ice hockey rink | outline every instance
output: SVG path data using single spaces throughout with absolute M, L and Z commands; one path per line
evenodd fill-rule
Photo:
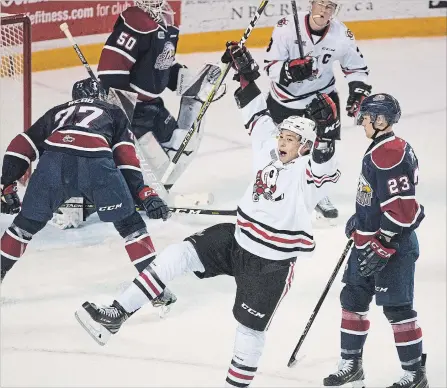
M 223 386 L 231 357 L 236 323 L 232 315 L 235 286 L 233 279 L 224 277 L 200 281 L 191 275 L 177 279 L 169 285 L 179 298 L 167 318 L 161 319 L 150 305 L 132 317 L 104 348 L 97 345 L 74 319 L 74 311 L 86 300 L 109 302 L 137 275 L 127 257 L 122 240 L 112 226 L 100 223 L 95 214 L 79 229 L 61 231 L 49 225 L 34 238 L 25 255 L 8 275 L 1 287 L 1 387 L 212 387 Z M 395 131 L 412 144 L 419 159 L 420 179 L 417 194 L 419 200 L 425 207 L 426 217 L 418 231 L 421 253 L 416 269 L 415 304 L 424 337 L 424 352 L 428 353 L 427 374 L 431 387 L 446 387 L 446 56 L 446 42 L 443 38 L 363 41 L 358 43 L 371 69 L 370 79 L 374 91 L 392 93 L 401 103 L 403 116 Z M 291 370 L 286 364 L 329 277 L 345 246 L 344 224 L 353 211 L 362 155 L 369 144 L 361 127 L 354 127 L 353 120 L 342 114 L 342 141 L 337 144 L 342 177 L 330 197 L 341 213 L 335 225 L 319 220 L 315 222 L 316 251 L 312 259 L 298 259 L 293 287 L 279 309 L 268 334 L 266 346 L 253 387 L 321 387 L 323 377 L 335 370 L 339 355 L 340 306 L 338 297 L 341 286 L 339 274 L 299 353 L 300 362 Z M 232 95 L 237 84 L 228 78 L 228 94 L 211 106 L 206 117 L 206 132 L 198 155 L 174 189 L 177 193 L 212 192 L 215 198 L 213 208 L 234 209 L 251 179 L 251 158 L 250 139 L 245 130 Z M 364 353 L 364 364 L 367 387 L 388 386 L 402 376 L 391 328 L 380 308 L 372 304 L 370 313 L 371 327 Z M 46 109 L 70 99 L 72 82 L 87 76 L 83 67 L 33 74 L 33 118 L 37 119 Z M 158 250 L 214 223 L 231 222 L 233 217 L 177 214 L 167 222 L 145 220 Z M 219 61 L 220 52 L 178 56 L 178 61 L 193 69 L 208 61 Z M 347 98 L 347 86 L 337 70 L 338 83 L 343 109 Z M 165 101 L 175 115 L 178 107 L 178 97 L 167 91 Z M 2 151 L 13 130 L 5 127 L 2 118 Z M 2 214 L 0 223 L 2 234 L 13 218 Z M 260 64 L 263 59 L 263 50 L 252 50 Z M 264 75 L 258 84 L 267 92 L 268 82 Z

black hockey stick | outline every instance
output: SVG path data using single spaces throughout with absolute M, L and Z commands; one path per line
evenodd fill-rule
M 306 337 L 314 321 L 319 310 L 327 295 L 347 255 L 353 243 L 353 239 L 350 239 L 347 244 L 333 272 L 320 298 L 311 315 L 301 336 L 298 343 L 295 348 L 289 360 L 288 365 L 289 368 L 295 366 L 297 362 L 296 356 Z
M 225 210 L 203 209 L 187 208 L 173 207 L 169 207 L 170 211 L 174 213 L 192 214 L 201 215 L 209 215 L 232 216 L 236 216 L 238 211 L 234 210 Z M 66 202 L 59 207 L 62 208 L 69 208 L 74 209 L 79 208 L 92 209 L 96 208 L 94 204 L 90 204 L 72 203 Z M 144 211 L 144 209 L 136 205 L 136 211 Z
M 231 67 L 231 63 L 225 65 L 221 71 L 221 74 L 218 78 L 203 104 L 194 122 L 188 131 L 180 147 L 171 161 L 161 180 L 162 184 L 166 183 L 173 171 L 177 163 L 198 127 L 198 125 L 204 116 L 210 105 L 213 101 L 216 94 L 228 73 Z M 257 23 L 269 1 L 270 0 L 262 0 L 259 6 L 251 20 L 238 45 L 242 46 L 246 41 Z
M 297 11 L 296 1 L 295 0 L 291 0 L 292 9 L 297 38 L 296 42 L 298 45 L 299 50 L 300 54 L 300 59 L 304 59 L 304 55 L 303 42 L 301 37 L 300 28 Z

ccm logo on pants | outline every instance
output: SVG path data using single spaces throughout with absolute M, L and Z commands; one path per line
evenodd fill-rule
M 98 211 L 108 211 L 117 209 L 122 207 L 122 203 L 117 204 L 108 206 L 99 207 Z
M 244 309 L 248 311 L 248 312 L 256 317 L 260 318 L 264 318 L 265 316 L 265 314 L 260 313 L 254 310 L 244 303 L 242 303 L 241 306 Z

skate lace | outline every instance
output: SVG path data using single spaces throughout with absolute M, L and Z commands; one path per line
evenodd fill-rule
M 119 310 L 115 307 L 99 307 L 98 310 L 101 314 L 106 316 L 110 318 L 117 318 L 121 316 L 121 314 Z
M 329 210 L 336 209 L 330 201 L 329 197 L 326 196 L 321 200 L 319 204 L 321 207 L 327 209 L 325 210 Z
M 394 385 L 399 386 L 404 386 L 414 381 L 414 378 L 416 374 L 416 372 L 412 371 L 405 371 L 405 373 L 403 377 Z
M 351 372 L 354 362 L 353 360 L 341 360 L 339 364 L 339 369 L 334 375 L 334 376 L 339 377 L 343 376 Z

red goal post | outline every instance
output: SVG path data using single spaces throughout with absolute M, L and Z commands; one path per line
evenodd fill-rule
M 31 98 L 31 23 L 29 18 L 23 14 L 8 14 L 0 13 L 0 71 L 1 131 L 2 143 L 6 140 L 6 144 L 1 145 L 2 157 L 10 140 L 19 132 L 28 129 L 31 125 L 31 109 L 32 105 Z M 25 176 L 20 180 L 22 184 L 26 185 L 31 169 L 29 169 Z

